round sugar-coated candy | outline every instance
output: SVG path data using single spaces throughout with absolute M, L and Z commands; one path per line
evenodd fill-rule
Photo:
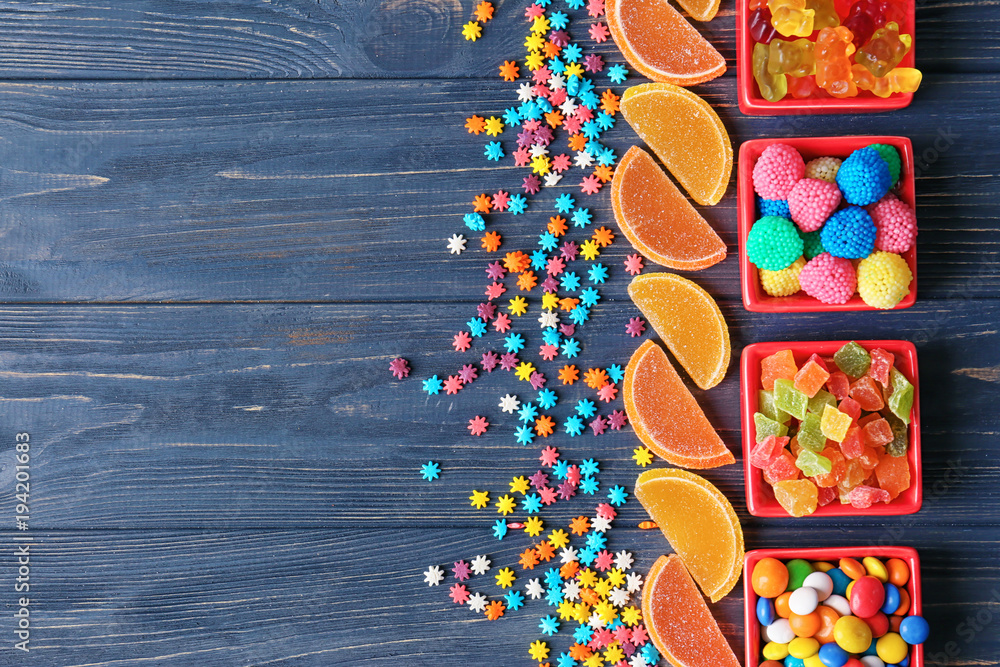
M 807 261 L 824 252 L 821 239 L 821 230 L 810 232 L 803 232 L 799 229 L 799 234 L 803 241 L 804 246 L 803 255 Z
M 899 633 L 905 642 L 912 645 L 924 643 L 929 635 L 929 625 L 923 617 L 916 615 L 911 615 L 904 618 L 900 624 Z
M 884 583 L 888 581 L 888 572 L 886 567 L 882 561 L 872 556 L 868 556 L 863 559 L 862 564 L 865 569 L 867 574 L 876 578 L 880 581 Z
M 788 648 L 789 654 L 795 657 L 804 659 L 814 655 L 819 651 L 819 642 L 813 638 L 803 637 L 797 637 L 789 643 Z
M 902 620 L 905 618 L 900 615 L 893 615 L 889 617 L 890 621 L 890 631 L 898 633 L 900 629 Z
M 872 637 L 870 627 L 860 618 L 853 616 L 844 616 L 835 624 L 834 635 L 836 644 L 849 653 L 858 654 L 862 653 L 871 645 Z
M 877 640 L 876 649 L 878 657 L 887 663 L 897 663 L 906 658 L 909 650 L 908 644 L 904 641 L 900 635 L 894 632 L 890 632 Z
M 855 294 L 857 283 L 856 271 L 850 260 L 833 256 L 826 251 L 807 262 L 800 272 L 798 278 L 801 289 L 807 294 L 826 304 L 840 304 L 845 303 Z
M 855 580 L 865 575 L 866 571 L 861 563 L 853 558 L 845 557 L 840 559 L 839 563 L 839 567 L 850 579 Z
M 818 600 L 822 601 L 828 598 L 833 592 L 834 584 L 833 580 L 826 572 L 814 571 L 807 576 L 803 583 L 803 587 L 809 587 L 815 590 L 818 596 Z
M 873 638 L 878 638 L 886 634 L 890 629 L 890 623 L 886 614 L 882 612 L 878 612 L 870 617 L 865 619 L 872 631 Z
M 899 179 L 902 166 L 900 156 L 896 148 L 888 144 L 872 144 L 870 147 L 876 150 L 886 163 L 889 169 L 891 182 L 891 186 L 895 186 Z
M 767 637 L 772 642 L 783 644 L 787 644 L 795 638 L 795 635 L 791 628 L 789 621 L 783 618 L 780 618 L 767 627 Z
M 834 586 L 833 593 L 842 596 L 846 594 L 846 590 L 848 585 L 852 579 L 846 574 L 844 572 L 841 568 L 838 567 L 826 572 L 833 581 Z
M 876 655 L 871 655 L 867 656 L 860 657 L 860 662 L 866 667 L 885 667 L 885 663 Z
M 858 206 L 863 206 L 879 201 L 889 190 L 892 183 L 888 165 L 878 152 L 874 148 L 866 147 L 854 151 L 841 165 L 837 173 L 836 180 L 845 200 L 849 203 Z
M 820 659 L 826 667 L 843 667 L 851 657 L 849 653 L 835 643 L 829 643 L 820 647 L 819 654 Z
M 784 663 L 785 667 L 805 667 L 804 659 L 798 658 L 790 655 L 784 659 Z
M 786 144 L 774 143 L 765 148 L 754 165 L 752 173 L 752 179 L 756 193 L 765 199 L 778 200 L 787 199 L 789 193 L 797 181 L 804 177 L 805 169 L 805 163 L 800 153 L 794 148 Z
M 864 667 L 863 662 L 862 664 L 858 658 L 852 657 L 845 665 L 845 667 Z
M 830 216 L 836 209 L 841 200 L 841 193 L 837 186 L 826 181 L 818 179 L 803 178 L 795 184 L 788 197 L 788 201 L 790 217 L 802 231 L 807 232 L 819 230 Z
M 819 572 L 827 572 L 835 567 L 833 564 L 826 561 L 812 561 L 811 564 L 814 571 Z
M 746 255 L 749 261 L 759 268 L 771 271 L 778 271 L 786 268 L 795 262 L 803 253 L 804 245 L 792 220 L 776 216 L 767 216 L 756 221 L 749 231 L 745 244 Z
M 789 602 L 789 608 L 793 614 L 803 615 L 812 613 L 819 604 L 819 596 L 817 591 L 809 586 L 803 585 L 792 592 Z
M 764 199 L 758 196 L 758 206 L 761 217 L 770 216 L 778 216 L 790 219 L 790 212 L 788 200 L 772 200 Z
M 808 561 L 801 559 L 793 559 L 787 562 L 789 577 L 788 586 L 787 590 L 794 591 L 802 587 L 805 579 L 813 570 L 811 565 Z
M 802 615 L 793 613 L 788 619 L 790 626 L 797 637 L 814 637 L 820 629 L 822 625 L 822 617 L 816 610 L 808 614 Z
M 883 584 L 885 591 L 885 599 L 881 609 L 882 612 L 886 614 L 892 614 L 897 610 L 900 604 L 901 600 L 898 587 L 891 583 L 887 582 Z
M 854 582 L 849 595 L 852 612 L 860 618 L 868 618 L 876 614 L 884 603 L 885 591 L 881 582 L 874 577 L 866 575 L 861 577 Z
M 758 621 L 761 625 L 767 626 L 777 620 L 777 616 L 774 607 L 773 601 L 769 598 L 759 597 L 756 606 L 756 613 Z
M 766 659 L 773 660 L 782 660 L 789 655 L 788 648 L 788 644 L 772 642 L 766 643 L 762 650 L 762 654 Z
M 759 274 L 762 287 L 767 294 L 774 297 L 782 297 L 794 294 L 801 290 L 798 277 L 806 262 L 805 257 L 801 257 L 788 267 L 779 271 L 771 271 L 760 269 Z
M 785 564 L 774 558 L 767 557 L 761 559 L 754 567 L 751 578 L 752 588 L 757 595 L 766 598 L 776 598 L 787 589 L 789 578 L 789 572 Z
M 821 157 L 812 160 L 806 164 L 805 168 L 804 177 L 823 180 L 832 183 L 836 184 L 836 175 L 842 163 L 842 160 L 834 157 Z
M 918 233 L 916 218 L 913 209 L 889 192 L 885 197 L 874 204 L 866 207 L 876 227 L 875 249 L 898 253 L 905 253 L 913 244 Z
M 804 659 L 804 667 L 825 667 L 819 657 L 818 652 L 816 654 Z
M 896 611 L 892 614 L 902 616 L 908 614 L 910 610 L 910 604 L 911 602 L 909 594 L 905 588 L 899 588 L 900 597 L 901 599 L 900 604 Z
M 899 255 L 878 250 L 861 261 L 857 269 L 857 291 L 867 305 L 880 309 L 892 309 L 909 293 L 909 287 L 912 280 L 912 274 L 905 260 Z M 808 268 L 808 263 L 800 274 L 800 283 L 805 290 L 802 277 Z
M 791 614 L 791 611 L 789 607 L 789 602 L 791 595 L 791 591 L 787 591 L 775 598 L 775 606 L 776 614 L 781 618 L 789 618 Z
M 850 259 L 859 259 L 867 257 L 872 252 L 877 234 L 877 229 L 869 213 L 864 209 L 857 206 L 851 206 L 840 210 L 829 217 L 821 231 L 821 241 L 825 250 L 834 256 Z
M 772 660 L 767 660 L 760 663 L 759 667 L 783 667 L 783 663 L 778 661 Z
M 890 558 L 886 564 L 889 575 L 889 581 L 898 587 L 905 586 L 909 579 L 909 568 L 905 561 L 897 558 Z
M 820 629 L 813 635 L 821 644 L 825 644 L 834 642 L 834 635 L 833 633 L 836 622 L 841 616 L 833 608 L 822 605 L 814 613 L 819 614 L 821 621 Z
M 828 597 L 822 604 L 834 610 L 841 616 L 845 616 L 852 615 L 852 613 L 849 602 L 844 596 L 835 593 Z

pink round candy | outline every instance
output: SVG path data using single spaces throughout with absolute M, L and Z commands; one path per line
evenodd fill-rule
M 883 585 L 877 578 L 865 575 L 854 581 L 850 596 L 850 604 L 852 612 L 857 616 L 864 619 L 869 618 L 878 613 L 884 603 L 885 593 Z
M 785 144 L 775 143 L 768 146 L 761 154 L 754 166 L 752 175 L 755 190 L 762 198 L 772 200 L 786 200 L 794 185 L 804 176 L 805 164 L 801 154 L 794 148 Z
M 917 234 L 917 226 L 914 211 L 905 203 L 900 200 L 890 192 L 879 201 L 866 207 L 876 226 L 877 232 L 875 243 L 875 249 L 901 254 L 907 252 L 914 242 Z
M 810 178 L 803 178 L 794 185 L 788 196 L 788 201 L 791 218 L 803 232 L 811 232 L 820 229 L 831 214 L 835 211 L 841 200 L 841 193 L 837 185 L 823 180 Z
M 799 285 L 808 295 L 828 304 L 840 304 L 845 303 L 855 294 L 857 283 L 856 271 L 850 260 L 833 256 L 828 253 L 822 253 L 806 263 L 799 275 Z

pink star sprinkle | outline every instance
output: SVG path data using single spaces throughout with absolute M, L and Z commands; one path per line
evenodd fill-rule
M 566 500 L 571 498 L 576 495 L 576 487 L 567 481 L 565 481 L 558 486 L 557 491 L 560 499 Z
M 632 638 L 631 642 L 637 646 L 643 646 L 648 640 L 648 635 L 643 624 L 638 624 L 632 630 Z
M 472 435 L 479 436 L 486 432 L 489 426 L 489 422 L 483 416 L 477 416 L 474 418 L 469 420 L 468 428 Z
M 600 399 L 606 403 L 609 403 L 614 400 L 618 392 L 617 387 L 612 383 L 608 383 L 599 389 L 597 393 Z
M 546 381 L 545 375 L 535 370 L 531 375 L 529 379 L 529 384 L 536 390 L 541 389 L 545 385 Z
M 542 450 L 540 454 L 540 461 L 544 467 L 552 467 L 559 459 L 559 451 L 554 447 L 548 446 Z
M 536 194 L 539 192 L 541 184 L 540 179 L 534 174 L 532 174 L 523 178 L 523 182 L 522 189 L 528 194 Z
M 515 166 L 521 167 L 528 166 L 531 161 L 531 156 L 530 151 L 527 146 L 523 146 L 514 151 L 513 155 L 515 162 Z
M 508 207 L 509 197 L 509 193 L 501 190 L 494 194 L 491 200 L 491 205 L 494 210 L 504 212 Z
M 461 560 L 454 563 L 452 570 L 453 576 L 459 581 L 467 580 L 470 576 L 470 569 L 468 563 L 463 560 Z
M 574 261 L 578 252 L 578 248 L 577 244 L 571 241 L 566 241 L 560 248 L 560 255 L 567 261 Z
M 597 22 L 590 26 L 589 31 L 591 38 L 597 43 L 602 43 L 608 40 L 610 33 L 607 27 L 603 22 Z
M 507 290 L 502 283 L 494 282 L 488 286 L 486 290 L 485 295 L 491 300 L 498 298 Z
M 548 475 L 541 470 L 538 470 L 537 472 L 528 478 L 529 481 L 535 489 L 540 489 L 548 485 Z
M 549 276 L 556 277 L 560 275 L 565 270 L 566 263 L 561 257 L 553 257 L 548 260 L 546 267 L 546 271 Z
M 617 510 L 613 506 L 608 503 L 600 503 L 596 508 L 596 512 L 599 517 L 606 520 L 613 520 L 617 514 Z
M 509 316 L 505 313 L 501 313 L 497 315 L 493 325 L 496 331 L 503 334 L 511 328 L 511 321 Z
M 530 20 L 538 17 L 544 15 L 545 9 L 541 6 L 537 4 L 530 4 L 525 10 L 525 18 Z
M 557 492 L 550 487 L 543 487 L 538 489 L 538 492 L 541 498 L 542 503 L 547 506 L 553 504 L 557 499 Z
M 490 373 L 495 369 L 499 362 L 499 357 L 494 351 L 489 351 L 482 354 L 481 365 L 486 372 Z
M 408 361 L 405 359 L 400 357 L 395 359 L 390 362 L 389 368 L 395 378 L 401 379 L 406 378 L 411 370 Z
M 477 308 L 477 315 L 485 321 L 491 320 L 496 312 L 496 305 L 492 303 L 487 302 L 485 303 L 480 303 Z
M 450 395 L 456 394 L 461 390 L 463 383 L 460 377 L 456 375 L 451 375 L 443 383 L 446 393 Z
M 583 178 L 580 183 L 581 190 L 583 193 L 588 195 L 595 194 L 600 190 L 603 185 L 600 180 L 596 175 L 592 174 Z
M 553 276 L 549 275 L 542 282 L 540 285 L 541 289 L 545 292 L 556 292 L 558 288 L 558 283 Z
M 519 362 L 518 357 L 513 353 L 504 353 L 500 359 L 500 365 L 502 370 L 509 371 L 513 370 Z
M 571 167 L 571 158 L 565 154 L 561 154 L 554 157 L 552 163 L 552 170 L 558 173 L 565 171 Z
M 631 275 L 634 276 L 640 273 L 644 267 L 643 261 L 640 255 L 636 254 L 633 254 L 626 257 L 624 264 L 627 272 Z
M 567 468 L 567 472 L 566 481 L 570 483 L 571 485 L 576 486 L 578 485 L 580 481 L 582 476 L 578 465 L 572 465 Z
M 631 337 L 641 336 L 645 330 L 645 322 L 639 317 L 632 317 L 629 321 L 625 328 L 626 333 L 630 334 Z
M 464 604 L 469 600 L 470 595 L 466 586 L 462 584 L 457 583 L 451 586 L 449 595 L 455 604 Z
M 604 0 L 589 0 L 588 5 L 588 15 L 592 17 L 596 18 L 604 14 L 605 10 L 605 5 Z
M 608 416 L 608 426 L 614 430 L 620 430 L 627 422 L 627 416 L 624 411 L 616 410 Z
M 600 571 L 604 572 L 612 568 L 614 564 L 614 555 L 605 549 L 598 553 L 595 565 Z
M 486 272 L 488 277 L 492 280 L 499 280 L 504 278 L 506 274 L 506 270 L 499 260 L 491 263 L 487 266 Z
M 549 361 L 553 360 L 559 353 L 559 348 L 554 345 L 544 344 L 540 346 L 540 355 L 544 360 Z
M 584 60 L 585 70 L 592 73 L 597 73 L 602 71 L 604 67 L 604 63 L 602 57 L 597 54 L 589 54 Z
M 458 374 L 464 384 L 472 383 L 478 376 L 478 369 L 472 364 L 465 364 Z
M 601 416 L 597 416 L 594 420 L 590 422 L 589 426 L 593 431 L 594 435 L 600 435 L 604 433 L 606 429 L 607 424 L 605 419 Z
M 471 345 L 471 337 L 469 333 L 464 331 L 462 331 L 454 335 L 452 344 L 456 351 L 462 352 L 468 350 Z

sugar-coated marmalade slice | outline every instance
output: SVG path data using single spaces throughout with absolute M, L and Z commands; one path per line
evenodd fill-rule
M 646 340 L 633 354 L 626 368 L 622 391 L 626 411 L 635 433 L 653 452 L 673 465 L 698 469 L 711 468 L 733 463 L 735 460 L 670 362 L 661 347 L 651 340 Z
M 638 71 L 651 80 L 687 86 L 695 85 L 716 78 L 726 71 L 725 58 L 666 0 L 608 0 L 606 7 L 608 25 L 613 39 L 628 62 Z M 692 5 L 702 4 L 701 0 L 693 0 Z M 713 0 L 717 10 L 719 0 Z
M 637 146 L 633 146 L 624 155 L 615 171 L 612 183 L 611 198 L 615 218 L 623 233 L 637 250 L 652 261 L 672 269 L 693 271 L 703 269 L 722 261 L 726 255 L 726 245 L 649 154 Z
M 678 0 L 678 4 L 693 18 L 698 21 L 704 22 L 711 21 L 716 15 L 719 9 L 720 4 L 720 0 Z
M 702 596 L 698 591 L 681 557 L 671 555 L 660 557 L 651 567 L 643 588 L 642 611 L 648 633 L 655 647 L 676 667 L 739 667 L 739 663 Z
M 708 389 L 721 382 L 728 368 L 731 352 L 728 327 L 715 300 L 702 288 L 690 280 L 671 273 L 642 274 L 633 279 L 628 288 L 631 299 L 643 313 L 650 324 L 699 388 Z
M 635 495 L 664 534 L 676 553 L 680 555 L 704 594 L 715 603 L 729 593 L 741 575 L 744 546 L 743 534 L 737 515 L 726 497 L 712 484 L 696 474 L 680 469 L 653 469 L 640 474 L 634 488 Z
M 724 125 L 710 105 L 697 95 L 683 88 L 667 83 L 650 83 L 634 86 L 626 90 L 620 102 L 621 111 L 629 124 L 648 145 L 694 200 L 703 205 L 714 205 L 722 198 L 728 186 L 733 166 L 733 149 Z

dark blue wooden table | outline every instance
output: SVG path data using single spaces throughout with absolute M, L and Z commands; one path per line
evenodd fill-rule
M 423 585 L 422 570 L 486 552 L 497 563 L 513 563 L 531 539 L 518 533 L 498 543 L 489 533 L 494 516 L 468 506 L 473 487 L 501 491 L 513 475 L 536 470 L 538 448 L 515 444 L 512 421 L 495 408 L 499 396 L 522 389 L 508 374 L 487 376 L 455 396 L 423 394 L 419 380 L 467 361 L 448 344 L 482 299 L 484 252 L 475 247 L 455 258 L 444 249 L 476 194 L 519 187 L 521 170 L 484 161 L 482 140 L 461 129 L 467 115 L 501 113 L 515 93 L 495 75 L 502 58 L 521 54 L 523 3 L 501 3 L 482 40 L 472 45 L 459 36 L 474 3 L 438 0 L 143 1 L 112 3 L 0 2 L 0 459 L 1 665 L 527 665 L 542 602 L 492 623 L 450 603 L 446 589 Z M 926 78 L 911 107 L 891 114 L 805 118 L 747 118 L 735 108 L 735 71 L 695 89 L 719 111 L 736 144 L 753 137 L 864 133 L 909 135 L 918 153 L 919 301 L 905 312 L 781 316 L 748 314 L 739 303 L 734 186 L 706 215 L 730 247 L 728 260 L 694 277 L 717 298 L 733 333 L 734 363 L 721 386 L 699 396 L 727 444 L 739 454 L 737 353 L 747 343 L 764 340 L 893 337 L 915 341 L 921 362 L 925 503 L 910 517 L 797 521 L 754 519 L 746 513 L 739 465 L 706 472 L 740 512 L 748 546 L 905 544 L 917 547 L 922 557 L 925 611 L 933 628 L 927 665 L 1000 665 L 1000 470 L 997 465 L 1000 386 L 1000 187 L 997 180 L 1000 70 L 995 3 L 918 2 L 917 63 Z M 637 343 L 623 332 L 634 314 L 621 261 L 630 250 L 620 241 L 604 255 L 613 274 L 582 335 L 581 367 L 625 363 Z M 574 461 L 591 456 L 602 462 L 604 483 L 632 486 L 636 437 L 629 429 L 601 436 L 549 439 Z M 632 501 L 618 517 L 611 545 L 634 552 L 642 570 L 669 547 L 657 533 L 634 527 L 646 514 Z M 15 651 L 16 537 L 32 536 L 30 653 Z M 578 191 L 569 181 L 535 198 L 532 212 L 497 226 L 510 248 L 531 246 L 557 193 Z M 15 438 L 17 432 L 31 433 L 30 531 L 15 531 Z M 725 2 L 717 20 L 700 27 L 734 65 L 733 6 Z M 737 590 L 713 609 L 741 656 L 742 600 Z M 622 122 L 605 137 L 619 156 L 638 139 Z M 590 509 L 583 499 L 545 514 L 551 527 Z M 598 223 L 613 225 L 606 191 L 586 202 Z M 401 354 L 414 364 L 410 380 L 394 382 L 387 363 Z M 465 422 L 480 413 L 496 423 L 484 437 L 469 437 Z M 422 482 L 418 467 L 432 459 L 445 468 L 439 481 Z M 593 48 L 610 62 L 623 62 L 609 41 Z M 563 413 L 583 391 L 564 391 Z

